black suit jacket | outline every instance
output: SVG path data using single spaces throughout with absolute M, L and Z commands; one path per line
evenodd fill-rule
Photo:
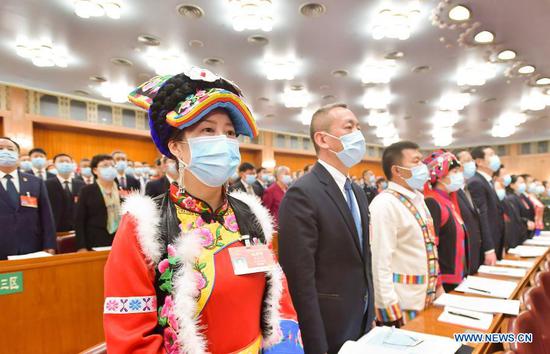
M 229 192 L 236 191 L 236 190 L 246 192 L 246 190 L 241 180 L 239 179 L 238 181 L 229 187 Z M 263 194 L 263 188 L 256 180 L 252 185 L 254 192 L 259 198 L 262 198 Z
M 363 187 L 363 189 L 367 198 L 368 202 L 371 203 L 378 193 L 378 191 L 376 187 L 365 184 Z
M 298 316 L 305 352 L 309 354 L 337 353 L 346 340 L 356 340 L 369 330 L 374 317 L 374 294 L 372 282 L 371 257 L 369 238 L 369 224 L 368 203 L 364 193 L 359 186 L 353 184 L 353 191 L 359 205 L 363 232 L 363 249 L 361 249 L 354 221 L 344 196 L 331 175 L 321 164 L 316 163 L 310 172 L 295 182 L 285 195 L 279 208 L 279 250 L 280 262 L 287 277 L 290 291 Z
M 28 196 L 36 198 L 38 206 L 37 208 L 18 205 L 15 209 L 11 203 L 8 195 L 2 184 L 0 184 L 0 259 L 6 259 L 8 255 L 18 255 L 36 252 L 46 249 L 57 249 L 55 229 L 50 203 L 44 182 L 39 178 L 27 173 L 18 172 L 19 183 L 20 185 L 19 194 L 23 196 Z
M 484 253 L 482 250 L 482 242 L 480 218 L 478 210 L 475 207 L 469 200 L 466 194 L 463 190 L 457 190 L 457 198 L 462 218 L 466 227 L 467 235 L 467 246 L 468 270 L 470 275 L 474 275 L 482 264 L 484 259 Z
M 147 182 L 145 189 L 145 195 L 149 196 L 152 198 L 154 198 L 162 194 L 166 193 L 169 188 L 170 184 L 168 178 L 165 176 L 161 177 L 161 178 Z
M 495 191 L 491 184 L 480 174 L 477 171 L 474 176 L 468 180 L 468 187 L 474 204 L 479 211 L 481 230 L 483 251 L 494 249 L 498 259 L 501 259 L 503 247 L 504 229 L 504 224 L 502 212 L 499 208 L 499 201 Z
M 528 196 L 523 193 L 520 195 L 520 199 L 521 203 L 519 203 L 520 207 L 521 217 L 533 222 L 534 222 L 535 218 L 535 209 L 534 205 L 531 201 Z M 535 231 L 533 230 L 529 231 L 528 229 L 528 238 L 532 238 L 534 235 Z
M 57 232 L 61 232 L 74 230 L 75 225 L 76 207 L 76 200 L 80 191 L 86 184 L 81 180 L 74 178 L 71 181 L 71 194 L 70 199 L 66 194 L 63 186 L 57 177 L 49 179 L 45 183 L 47 188 Z
M 506 250 L 522 244 L 527 239 L 531 232 L 527 228 L 527 219 L 523 219 L 521 216 L 520 206 L 521 202 L 520 197 L 513 193 L 508 193 L 503 201 L 504 208 L 507 218 L 505 225 L 505 246 Z
M 80 191 L 78 199 L 75 227 L 77 248 L 85 248 L 89 249 L 93 247 L 110 246 L 113 240 L 114 234 L 109 234 L 107 230 L 107 211 L 104 199 L 98 184 L 85 185 Z
M 139 180 L 134 177 L 130 175 L 126 174 L 125 176 L 126 182 L 126 188 L 122 188 L 120 184 L 120 181 L 118 175 L 115 179 L 116 182 L 120 189 L 127 191 L 139 191 L 140 189 L 140 184 Z

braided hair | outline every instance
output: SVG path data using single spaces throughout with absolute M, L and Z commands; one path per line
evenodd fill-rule
M 165 136 L 172 136 L 180 130 L 165 124 L 165 117 L 167 113 L 175 109 L 178 104 L 190 95 L 194 95 L 197 91 L 215 88 L 220 88 L 231 92 L 237 95 L 242 96 L 241 92 L 237 86 L 222 78 L 209 82 L 201 80 L 192 80 L 186 74 L 181 73 L 169 79 L 159 90 L 157 94 L 153 99 L 149 111 L 150 122 L 151 128 Z

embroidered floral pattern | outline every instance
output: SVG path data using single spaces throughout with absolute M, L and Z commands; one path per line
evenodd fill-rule
M 152 312 L 156 311 L 156 296 L 144 296 L 142 297 L 106 297 L 104 305 L 104 314 L 119 314 L 142 313 Z

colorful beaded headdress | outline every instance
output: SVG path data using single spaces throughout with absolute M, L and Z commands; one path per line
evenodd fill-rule
M 198 90 L 177 104 L 175 109 L 165 114 L 165 124 L 156 127 L 152 118 L 149 113 L 149 123 L 152 138 L 160 152 L 167 156 L 172 156 L 166 144 L 174 130 L 169 127 L 181 130 L 198 122 L 213 110 L 221 108 L 226 111 L 233 123 L 237 135 L 243 135 L 253 138 L 259 134 L 255 121 L 249 108 L 240 96 L 230 91 L 219 88 L 208 88 L 203 90 Z M 161 88 L 172 76 L 166 75 L 155 77 L 144 83 L 128 95 L 128 99 L 134 104 L 149 111 L 155 97 Z M 213 82 L 221 78 L 207 70 L 194 67 L 184 72 L 191 80 Z M 239 94 L 240 90 L 233 83 L 229 82 Z
M 422 163 L 426 164 L 429 170 L 430 179 L 430 183 L 436 183 L 440 178 L 444 178 L 452 168 L 459 167 L 460 163 L 455 155 L 445 150 L 439 150 L 434 152 L 424 159 Z

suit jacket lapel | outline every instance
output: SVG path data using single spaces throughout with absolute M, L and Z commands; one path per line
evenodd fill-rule
M 360 246 L 358 238 L 357 230 L 352 216 L 347 203 L 343 196 L 341 191 L 336 183 L 330 174 L 323 166 L 318 163 L 313 168 L 316 174 L 319 178 L 322 183 L 325 184 L 325 190 L 326 192 L 337 207 L 340 213 L 343 217 L 350 233 L 357 250 L 361 254 Z
M 7 191 L 4 187 L 2 183 L 0 183 L 0 200 L 3 200 L 6 205 L 11 208 L 13 208 L 13 205 L 7 193 Z

